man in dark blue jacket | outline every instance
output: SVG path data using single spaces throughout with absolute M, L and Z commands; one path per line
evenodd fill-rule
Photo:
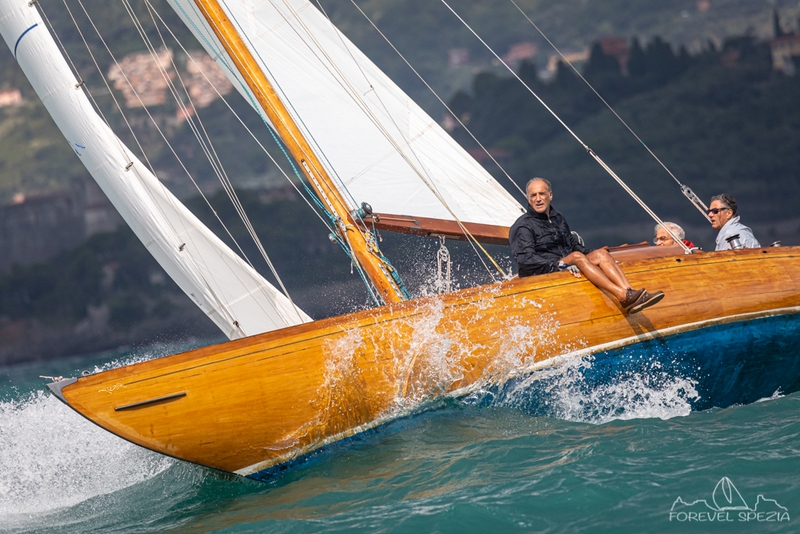
M 550 182 L 542 178 L 534 178 L 527 183 L 528 210 L 510 227 L 509 238 L 512 252 L 518 264 L 520 277 L 549 273 L 567 270 L 580 279 L 582 273 L 591 282 L 616 297 L 625 311 L 635 313 L 660 301 L 664 296 L 663 292 L 648 293 L 645 289 L 634 290 L 621 269 L 606 249 L 591 250 L 581 245 L 572 233 L 564 217 L 551 206 L 552 190 Z

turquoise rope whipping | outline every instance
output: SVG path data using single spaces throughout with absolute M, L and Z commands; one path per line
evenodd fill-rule
M 279 137 L 267 121 L 262 119 L 272 137 L 289 163 L 294 173 L 310 198 L 322 213 L 326 214 L 332 225 L 328 227 L 337 242 L 355 267 L 367 290 L 375 305 L 379 305 L 383 304 L 373 290 L 369 281 L 360 265 L 353 256 L 349 248 L 344 241 L 335 230 L 338 225 L 337 217 L 326 208 L 321 201 L 318 196 L 308 185 L 303 179 L 292 159 L 285 148 Z
M 402 279 L 399 275 L 396 268 L 392 264 L 388 258 L 383 255 L 378 247 L 378 253 L 379 259 L 389 267 L 389 272 L 404 297 L 409 300 L 413 298 L 411 294 L 406 287 Z M 379 236 L 376 228 L 375 227 L 375 217 L 372 217 L 372 233 L 376 243 L 379 243 Z

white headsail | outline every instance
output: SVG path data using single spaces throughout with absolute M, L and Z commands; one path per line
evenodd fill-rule
M 378 212 L 510 227 L 522 210 L 518 203 L 434 121 L 306 0 L 248 0 L 228 2 L 221 0 L 220 4 L 313 147 L 343 189 L 351 196 L 354 208 L 366 201 Z M 264 115 L 228 56 L 192 0 L 167 0 L 248 101 Z
M 231 339 L 238 338 L 309 321 L 309 317 L 233 252 L 174 197 L 122 143 L 97 114 L 73 75 L 44 24 L 35 6 L 27 0 L 0 0 L 0 32 L 32 85 L 70 145 L 127 223 L 170 276 L 223 331 Z

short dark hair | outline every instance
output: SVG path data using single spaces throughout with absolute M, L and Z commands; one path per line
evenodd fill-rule
M 738 212 L 738 206 L 736 201 L 732 195 L 724 193 L 722 194 L 716 195 L 711 198 L 711 202 L 714 202 L 716 200 L 721 202 L 727 207 L 731 209 L 733 216 L 736 216 Z
M 552 186 L 550 181 L 546 179 L 539 177 L 534 177 L 529 180 L 526 184 L 525 189 L 525 193 L 527 197 L 529 185 L 535 181 L 540 181 L 546 184 L 548 191 L 548 192 L 552 193 Z

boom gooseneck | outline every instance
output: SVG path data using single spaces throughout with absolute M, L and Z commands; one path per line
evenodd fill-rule
M 276 92 L 274 88 L 261 69 L 224 11 L 216 0 L 196 0 L 195 3 L 227 52 L 289 151 L 301 167 L 302 171 L 325 205 L 335 216 L 337 224 L 336 232 L 351 251 L 354 258 L 377 289 L 385 302 L 400 302 L 407 299 L 405 290 L 392 274 L 394 269 L 383 257 L 372 234 L 356 214 L 352 212 L 331 178 Z

